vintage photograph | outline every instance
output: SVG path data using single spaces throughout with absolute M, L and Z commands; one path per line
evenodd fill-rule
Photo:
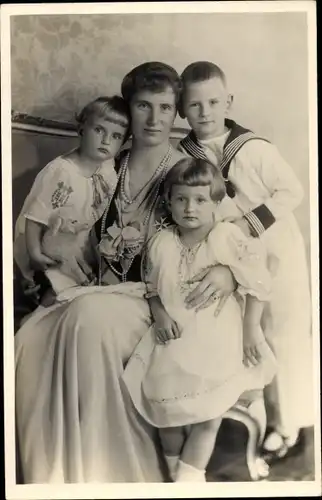
M 2 165 L 3 219 L 5 436 L 7 498 L 94 498 L 105 498 L 169 496 L 238 496 L 253 494 L 303 496 L 321 492 L 318 284 L 318 216 L 316 90 L 316 33 L 315 2 L 197 2 L 151 3 L 6 5 L 1 11 L 2 105 Z

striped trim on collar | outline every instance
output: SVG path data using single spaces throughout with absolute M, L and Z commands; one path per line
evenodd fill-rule
M 255 139 L 260 139 L 268 142 L 267 140 L 256 135 L 250 130 L 242 127 L 232 120 L 226 119 L 224 124 L 230 129 L 230 133 L 225 143 L 223 153 L 223 157 L 220 165 L 220 169 L 225 179 L 227 179 L 229 170 L 230 163 L 241 147 L 250 140 Z M 207 156 L 205 154 L 202 146 L 199 142 L 194 132 L 192 130 L 179 144 L 191 155 L 196 158 L 207 160 Z
M 199 158 L 207 161 L 207 157 L 204 152 L 203 149 L 195 135 L 195 134 L 192 130 L 185 138 L 181 140 L 180 144 L 187 152 L 188 153 L 195 158 Z
M 220 166 L 220 168 L 222 171 L 225 167 L 233 158 L 238 151 L 245 143 L 246 142 L 251 139 L 257 138 L 253 132 L 249 131 L 237 137 L 227 144 L 227 141 L 224 147 L 223 156 Z

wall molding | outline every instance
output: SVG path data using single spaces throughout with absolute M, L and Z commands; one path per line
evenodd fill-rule
M 77 137 L 77 129 L 76 124 L 68 122 L 53 120 L 41 117 L 31 115 L 12 110 L 11 117 L 12 129 L 22 130 L 50 135 L 56 135 L 70 137 Z
M 52 120 L 46 118 L 33 116 L 25 113 L 21 113 L 16 111 L 11 111 L 11 118 L 12 130 L 21 130 L 36 133 L 56 136 L 77 137 L 77 125 L 69 122 Z M 181 127 L 173 127 L 171 137 L 175 139 L 181 139 L 188 133 L 188 129 Z

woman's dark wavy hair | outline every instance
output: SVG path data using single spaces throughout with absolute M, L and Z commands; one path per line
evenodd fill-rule
M 140 91 L 147 90 L 157 93 L 163 91 L 168 87 L 172 88 L 176 98 L 176 105 L 179 102 L 181 89 L 181 81 L 179 76 L 175 69 L 165 63 L 159 62 L 146 62 L 132 69 L 124 78 L 121 85 L 121 92 L 124 99 L 129 105 L 134 95 Z

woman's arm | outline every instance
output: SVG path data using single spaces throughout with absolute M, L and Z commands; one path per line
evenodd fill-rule
M 229 295 L 235 291 L 238 285 L 229 267 L 224 265 L 218 264 L 204 271 L 195 277 L 190 283 L 201 281 L 194 290 L 189 293 L 185 300 L 186 304 L 188 308 L 194 308 L 198 310 L 205 308 L 211 305 L 215 300 L 219 299 L 219 301 L 215 314 L 218 315 L 222 309 Z
M 205 270 L 191 282 L 201 281 L 197 287 L 190 293 L 186 299 L 187 307 L 200 309 L 207 307 L 212 304 L 215 299 L 220 298 L 220 301 L 216 311 L 217 316 L 222 309 L 229 295 L 236 290 L 241 285 L 246 295 L 251 290 L 250 294 L 258 296 L 260 300 L 265 299 L 269 293 L 271 284 L 271 278 L 265 264 L 265 250 L 259 239 L 251 238 L 246 238 L 239 228 L 232 224 L 227 222 L 223 222 L 218 224 L 214 230 L 210 233 L 208 241 L 212 248 L 214 253 L 215 261 L 220 263 L 209 270 Z

